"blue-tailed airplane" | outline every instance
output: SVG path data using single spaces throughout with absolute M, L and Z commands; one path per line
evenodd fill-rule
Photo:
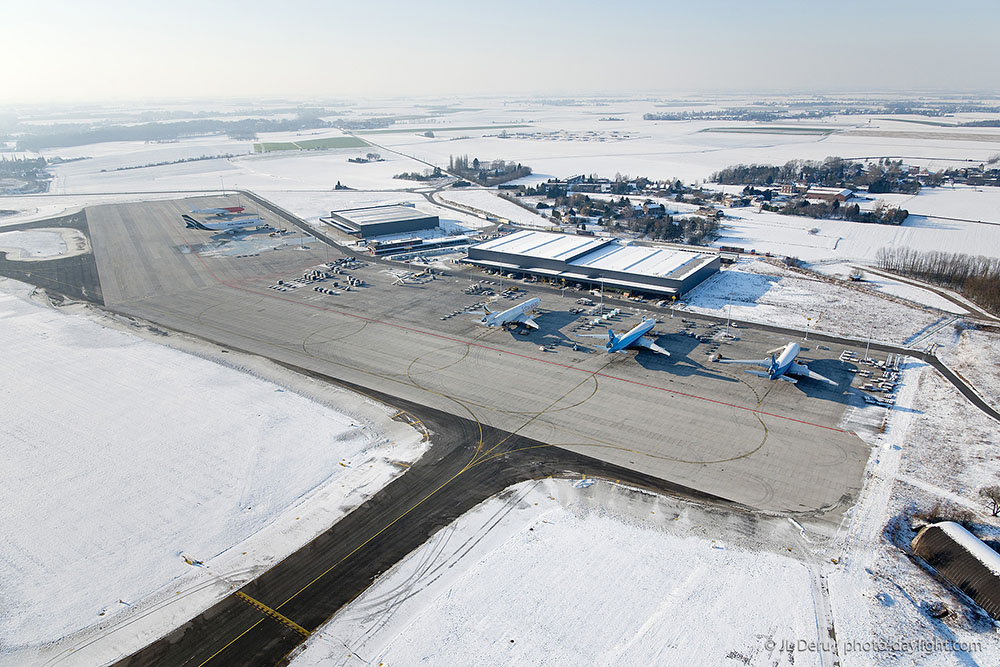
M 644 319 L 639 324 L 621 336 L 616 336 L 613 330 L 608 329 L 608 340 L 604 347 L 608 353 L 623 352 L 629 348 L 639 347 L 647 349 L 655 353 L 670 356 L 668 351 L 656 344 L 654 340 L 646 335 L 653 329 L 656 323 L 654 319 Z M 581 337 L 603 338 L 603 335 L 591 334 L 581 334 Z
M 532 317 L 528 313 L 536 308 L 541 301 L 537 298 L 531 298 L 506 310 L 499 312 L 492 312 L 489 307 L 484 305 L 484 315 L 480 321 L 481 324 L 488 327 L 505 327 L 510 324 L 515 325 L 521 324 L 532 329 L 538 329 L 539 327 Z
M 185 223 L 187 228 L 199 229 L 209 231 L 221 231 L 228 232 L 242 230 L 250 227 L 261 228 L 269 228 L 270 226 L 260 218 L 256 217 L 248 217 L 228 219 L 222 219 L 210 222 L 197 220 L 186 214 L 181 216 Z
M 739 363 L 756 365 L 766 369 L 766 371 L 746 370 L 747 373 L 773 380 L 780 380 L 796 384 L 797 380 L 787 376 L 796 375 L 823 382 L 836 386 L 836 382 L 819 374 L 809 370 L 807 365 L 796 363 L 796 358 L 800 350 L 799 345 L 793 341 L 781 348 L 769 351 L 770 357 L 766 359 L 756 360 L 719 360 L 719 363 Z

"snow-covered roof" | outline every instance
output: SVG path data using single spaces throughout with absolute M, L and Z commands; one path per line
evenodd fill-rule
M 665 277 L 675 272 L 689 263 L 701 259 L 704 255 L 668 248 L 658 248 L 634 245 L 610 244 L 570 263 L 577 266 L 628 273 Z
M 488 241 L 478 246 L 479 249 L 516 254 L 532 257 L 569 261 L 573 259 L 609 243 L 609 239 L 526 230 Z
M 942 522 L 935 525 L 948 535 L 953 540 L 983 564 L 987 566 L 994 574 L 1000 577 L 1000 553 L 995 551 L 958 523 L 952 522 Z
M 941 575 L 965 593 L 994 618 L 1000 619 L 1000 555 L 974 535 L 957 523 L 946 521 L 923 527 L 913 540 L 912 547 L 915 554 L 923 559 Z

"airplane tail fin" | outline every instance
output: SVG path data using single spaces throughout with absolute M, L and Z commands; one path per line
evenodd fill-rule
M 202 229 L 206 229 L 203 225 L 189 215 L 183 214 L 182 218 L 185 222 L 187 228 Z
M 615 335 L 613 330 L 609 328 L 608 332 L 609 338 L 609 344 L 613 344 L 617 342 L 617 338 Z
M 484 313 L 487 314 L 491 314 L 493 311 L 487 306 L 489 305 L 484 304 L 483 307 Z

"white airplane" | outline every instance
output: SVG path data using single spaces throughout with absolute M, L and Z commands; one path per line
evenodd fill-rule
M 197 229 L 209 231 L 221 231 L 230 232 L 245 229 L 250 227 L 261 228 L 268 228 L 272 227 L 259 217 L 249 217 L 220 220 L 216 222 L 207 222 L 199 221 L 186 214 L 181 216 L 185 222 L 187 228 Z
M 655 343 L 653 339 L 645 335 L 653 329 L 656 323 L 654 319 L 644 319 L 640 323 L 621 336 L 616 336 L 612 329 L 608 329 L 608 340 L 604 347 L 608 353 L 623 352 L 629 348 L 645 348 L 655 353 L 670 356 L 669 352 Z M 581 337 L 604 338 L 604 335 L 590 334 L 580 334 Z
M 523 302 L 501 312 L 494 312 L 490 310 L 488 306 L 484 305 L 485 314 L 480 321 L 484 326 L 492 327 L 523 324 L 527 327 L 533 329 L 538 329 L 539 327 L 532 316 L 527 314 L 536 308 L 540 302 L 540 298 L 531 298 Z
M 807 365 L 796 363 L 796 358 L 800 350 L 799 345 L 793 341 L 781 348 L 769 351 L 770 358 L 758 360 L 719 360 L 719 363 L 739 363 L 756 365 L 766 369 L 768 371 L 745 370 L 748 373 L 772 380 L 776 379 L 796 384 L 796 379 L 787 376 L 796 375 L 823 382 L 836 386 L 837 383 L 819 374 L 809 370 Z
M 219 217 L 226 217 L 242 213 L 246 209 L 240 205 L 236 207 L 221 207 L 217 208 L 195 209 L 190 211 L 190 213 L 199 214 L 213 214 Z

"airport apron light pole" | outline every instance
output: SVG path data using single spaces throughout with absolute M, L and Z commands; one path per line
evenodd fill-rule
M 865 354 L 864 361 L 868 361 L 869 355 L 870 345 L 873 334 L 874 327 L 875 321 L 875 316 L 873 316 L 872 321 L 870 327 L 868 340 L 866 346 L 866 350 Z
M 729 298 L 727 314 L 727 320 L 726 335 L 725 333 L 726 339 L 730 337 L 731 308 L 732 302 L 732 298 L 733 294 L 731 291 L 729 294 Z

